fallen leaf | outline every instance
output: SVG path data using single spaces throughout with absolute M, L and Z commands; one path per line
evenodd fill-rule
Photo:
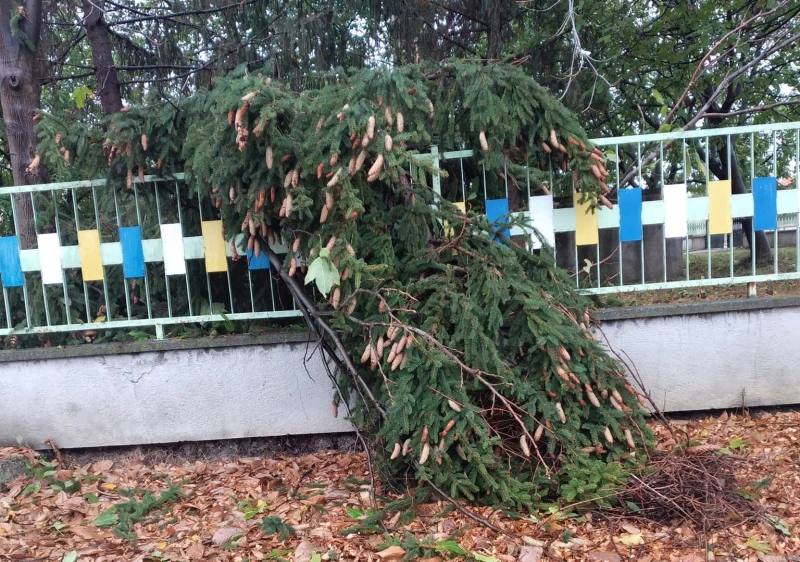
M 640 529 L 632 525 L 628 524 L 621 524 L 620 526 L 626 531 L 632 535 L 641 534 L 642 532 Z
M 393 545 L 377 553 L 377 556 L 384 560 L 399 560 L 407 553 L 404 549 L 399 546 Z
M 543 555 L 543 548 L 539 547 L 523 546 L 520 550 L 519 559 L 518 557 L 519 562 L 539 562 Z
M 339 489 L 333 489 L 325 492 L 325 501 L 338 501 L 345 500 L 349 498 L 350 494 L 347 490 Z
M 619 538 L 618 541 L 623 544 L 627 546 L 633 546 L 645 544 L 641 534 L 631 534 L 629 535 L 625 535 Z
M 245 533 L 244 529 L 237 527 L 222 527 L 215 532 L 211 540 L 214 545 L 218 546 L 230 541 L 234 537 L 244 535 Z
M 314 546 L 308 541 L 303 540 L 299 544 L 295 549 L 294 558 L 294 562 L 310 562 L 314 553 Z
M 202 559 L 204 554 L 204 547 L 201 543 L 197 542 L 192 544 L 184 550 L 186 556 L 191 559 Z
M 114 461 L 109 459 L 96 462 L 92 465 L 92 471 L 98 473 L 104 473 L 108 471 L 113 467 Z
M 614 552 L 602 551 L 593 551 L 588 553 L 589 559 L 600 562 L 621 562 L 620 556 Z
M 755 551 L 764 553 L 771 552 L 772 548 L 767 544 L 759 541 L 754 537 L 750 537 L 745 544 L 745 546 Z

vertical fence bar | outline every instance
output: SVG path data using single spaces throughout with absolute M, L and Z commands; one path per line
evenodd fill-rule
M 617 197 L 619 197 L 620 180 L 619 175 L 620 171 L 619 158 L 619 144 L 615 142 L 615 181 Z M 624 286 L 623 267 L 623 247 L 620 236 L 618 235 L 619 266 L 620 286 Z
M 270 289 L 272 308 L 273 311 L 277 311 L 276 303 L 275 298 L 275 285 L 273 282 L 272 272 L 271 271 L 268 273 L 268 277 L 270 282 Z M 249 276 L 249 271 L 248 274 Z
M 733 220 L 731 223 L 732 226 L 729 241 L 730 251 L 729 256 L 729 275 L 732 279 L 734 276 L 734 237 Z M 731 160 L 733 152 L 731 135 L 727 135 L 726 143 L 727 151 L 727 174 L 728 180 L 732 182 L 731 167 L 732 167 Z
M 548 164 L 549 186 L 549 193 L 554 197 L 553 173 L 552 164 L 552 158 L 548 155 Z M 557 245 L 554 231 L 553 239 L 554 243 L 553 250 L 553 260 L 554 264 L 557 264 Z M 577 263 L 576 265 L 576 271 L 577 269 Z
M 76 237 L 80 231 L 80 225 L 77 199 L 75 193 L 76 189 L 71 189 L 70 192 L 73 204 L 73 209 L 76 231 Z M 87 322 L 92 322 L 92 317 L 90 305 L 88 286 L 87 282 L 82 278 Z M 98 231 L 99 233 L 99 225 L 97 225 Z
M 4 285 L 3 287 L 4 305 L 6 317 L 6 324 L 8 329 L 12 329 L 11 313 L 10 309 L 9 296 L 8 290 Z
M 486 176 L 485 165 L 482 165 L 482 174 L 484 193 L 484 205 L 488 199 L 487 188 Z
M 41 286 L 45 312 L 46 324 L 47 326 L 51 326 L 51 319 L 49 306 L 49 302 L 46 285 L 43 280 L 43 275 L 42 277 Z M 38 216 L 36 208 L 36 203 L 35 192 L 30 192 L 33 219 L 34 233 L 38 239 Z M 40 261 L 41 259 L 41 252 L 40 254 Z M 41 267 L 40 269 L 40 276 L 41 274 Z M 38 246 L 38 240 L 37 242 L 37 248 Z
M 683 177 L 685 185 L 688 191 L 689 181 L 686 140 L 683 138 L 682 143 Z M 686 281 L 690 281 L 690 240 L 688 230 L 688 223 L 687 226 L 687 234 L 685 240 L 685 261 Z
M 637 141 L 637 174 L 636 183 L 644 190 L 646 187 L 643 180 L 643 175 L 641 151 L 641 143 Z M 641 285 L 646 283 L 644 246 L 645 242 L 644 229 L 642 229 L 642 239 L 639 244 L 640 248 L 641 281 Z
M 168 317 L 172 318 L 173 315 L 171 299 L 170 284 L 169 277 L 166 272 L 166 266 L 164 270 L 165 288 L 168 312 Z M 159 192 L 160 182 L 154 182 L 154 189 L 157 211 L 157 216 L 159 225 L 162 224 L 162 217 Z
M 148 319 L 152 319 L 152 313 L 147 265 L 145 262 L 144 267 L 144 276 L 145 294 L 147 305 L 147 309 Z M 144 233 L 144 226 L 142 223 L 141 216 L 138 193 L 138 181 L 133 184 L 137 221 L 142 233 Z
M 667 282 L 667 263 L 666 240 L 666 225 L 662 223 L 662 244 L 663 266 L 663 278 L 664 282 Z M 664 152 L 663 141 L 660 141 L 660 186 L 662 202 L 663 204 L 664 196 Z
M 795 134 L 795 182 L 798 193 L 798 197 L 800 198 L 800 129 L 796 129 Z M 795 255 L 796 261 L 796 272 L 800 272 L 800 208 L 798 212 L 795 243 L 796 249 Z
M 181 231 L 183 231 L 182 214 L 181 209 L 180 192 L 180 188 L 178 180 L 175 180 L 175 188 L 177 209 L 179 224 L 181 224 Z M 189 310 L 189 315 L 193 316 L 192 294 L 191 293 L 188 270 L 186 276 L 185 274 L 185 279 L 187 291 L 187 298 Z M 166 274 L 166 268 L 165 270 L 165 276 Z
M 70 300 L 67 283 L 66 272 L 62 265 L 62 283 L 64 295 L 64 300 L 66 319 L 67 326 L 72 324 L 71 319 Z M 55 191 L 50 189 L 51 196 L 53 197 L 54 213 L 55 225 L 60 247 L 62 242 L 60 225 L 58 203 Z M 77 224 L 76 226 L 76 232 L 77 230 Z
M 756 251 L 755 238 L 754 219 L 751 223 L 750 249 L 751 257 L 751 274 L 756 276 Z M 755 149 L 754 151 L 755 134 L 751 132 L 750 137 L 750 182 L 751 192 L 754 181 L 755 175 Z
M 462 199 L 463 202 L 466 202 L 465 185 L 465 177 L 463 163 L 463 158 L 459 158 L 460 172 L 461 181 Z
M 504 182 L 505 194 L 507 201 L 509 197 L 508 192 L 508 178 L 507 163 L 508 162 L 504 161 Z
M 776 227 L 774 231 L 774 250 L 773 254 L 774 264 L 774 273 L 778 274 L 778 266 L 779 240 L 778 233 L 779 225 L 776 221 Z M 777 131 L 773 131 L 773 176 L 777 179 L 778 175 L 777 170 L 778 148 L 777 147 Z
M 641 284 L 645 284 L 646 280 L 645 273 L 645 266 L 644 243 L 644 232 L 642 238 L 639 244 L 640 248 L 641 275 Z
M 529 159 L 527 154 L 526 157 L 526 184 L 528 201 L 527 203 L 529 212 L 531 210 L 529 205 L 530 203 L 531 192 L 530 187 L 530 174 Z
M 597 287 L 600 288 L 601 286 L 601 270 L 600 249 L 599 238 L 596 247 L 597 272 Z
M 706 196 L 709 197 L 709 214 L 710 212 L 710 200 L 709 183 L 710 179 L 709 160 L 710 144 L 709 137 L 705 136 L 705 177 L 706 181 L 705 188 Z M 707 279 L 712 279 L 711 250 L 710 218 L 706 220 L 707 255 Z
M 12 329 L 12 319 L 10 307 L 10 299 L 8 289 L 3 282 L 3 291 L 4 305 L 6 317 L 6 324 L 8 329 Z M 10 196 L 12 212 L 13 216 L 13 210 L 14 206 L 13 202 L 14 196 L 12 193 Z M 19 234 L 16 228 L 16 219 L 14 216 L 14 227 L 15 229 L 14 234 L 18 236 Z M 24 275 L 23 277 L 23 287 L 24 285 Z
M 102 229 L 97 201 L 96 190 L 94 184 L 91 189 L 92 191 L 92 199 L 95 217 L 95 224 L 98 231 L 98 235 L 101 247 L 102 250 Z M 105 267 L 104 269 L 103 282 L 104 304 L 106 318 L 109 318 L 110 312 L 110 304 L 107 281 L 106 282 Z M 73 198 L 74 196 L 74 190 L 73 192 Z M 102 257 L 101 262 L 102 264 Z
M 206 267 L 206 280 L 208 300 L 210 311 L 212 308 L 212 293 L 210 279 L 210 275 Z M 198 191 L 198 207 L 199 217 L 202 225 L 203 218 L 202 207 L 202 199 L 199 189 Z M 188 277 L 188 268 L 186 274 Z M 232 296 L 231 298 L 231 306 L 232 304 Z M 181 228 L 183 230 L 182 225 Z
M 575 249 L 575 267 L 576 283 L 576 287 L 580 289 L 580 268 L 579 264 L 578 249 L 577 240 L 576 238 Z
M 255 307 L 253 290 L 252 285 L 252 279 L 251 274 L 249 268 L 248 269 L 248 282 L 249 290 L 251 305 L 251 312 L 255 313 Z M 273 310 L 274 312 L 274 307 Z
M 126 308 L 127 316 L 128 320 L 131 320 L 131 311 L 130 294 L 127 280 L 124 275 L 124 266 L 123 269 L 123 281 L 124 291 L 126 302 Z M 114 198 L 114 202 L 116 219 L 118 228 L 118 232 L 122 224 L 119 210 L 119 206 L 116 187 L 112 186 L 112 190 Z

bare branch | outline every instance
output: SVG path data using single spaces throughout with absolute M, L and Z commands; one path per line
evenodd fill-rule
M 191 10 L 158 15 L 148 15 L 112 22 L 108 22 L 108 26 L 118 26 L 156 20 L 171 20 L 179 17 L 190 16 L 197 16 L 208 15 L 251 5 L 260 0 L 250 0 L 246 2 L 237 2 L 223 6 L 214 8 L 195 10 Z
M 710 113 L 704 113 L 702 117 L 705 118 L 723 118 L 766 111 L 779 107 L 794 105 L 800 104 L 800 99 L 795 99 L 752 107 L 728 112 Z

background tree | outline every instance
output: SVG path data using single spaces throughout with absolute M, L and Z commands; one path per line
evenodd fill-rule
M 36 153 L 38 138 L 34 130 L 33 116 L 39 106 L 40 90 L 36 77 L 36 53 L 42 22 L 42 0 L 29 0 L 17 6 L 7 0 L 0 3 L 0 95 L 7 142 L 7 153 L 14 183 L 18 185 L 45 183 L 48 177 L 46 168 L 40 165 Z M 21 248 L 29 248 L 35 239 L 31 198 L 26 193 L 14 196 Z

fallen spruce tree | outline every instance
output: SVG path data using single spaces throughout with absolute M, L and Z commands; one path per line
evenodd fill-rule
M 434 142 L 449 148 L 472 148 L 488 176 L 519 184 L 530 170 L 535 190 L 551 166 L 565 173 L 594 205 L 606 190 L 603 154 L 592 148 L 578 122 L 550 94 L 513 65 L 453 61 L 445 65 L 362 70 L 320 88 L 297 93 L 259 73 L 240 70 L 176 105 L 163 104 L 126 110 L 91 128 L 60 116 L 46 116 L 39 124 L 43 154 L 57 178 L 95 177 L 106 169 L 117 190 L 130 188 L 138 174 L 183 171 L 194 202 L 199 194 L 207 216 L 222 217 L 227 241 L 242 231 L 241 246 L 269 256 L 275 270 L 286 280 L 322 348 L 340 391 L 336 401 L 355 405 L 350 417 L 376 452 L 376 466 L 389 484 L 420 480 L 453 497 L 527 508 L 548 497 L 607 500 L 607 489 L 624 481 L 626 472 L 639 462 L 651 439 L 641 398 L 625 379 L 622 365 L 609 356 L 590 331 L 589 301 L 577 293 L 569 276 L 555 267 L 550 254 L 519 246 L 503 234 L 509 225 L 490 224 L 481 212 L 463 211 L 436 196 L 429 184 L 437 170 L 423 156 Z M 279 240 L 293 250 L 281 258 L 269 246 Z

